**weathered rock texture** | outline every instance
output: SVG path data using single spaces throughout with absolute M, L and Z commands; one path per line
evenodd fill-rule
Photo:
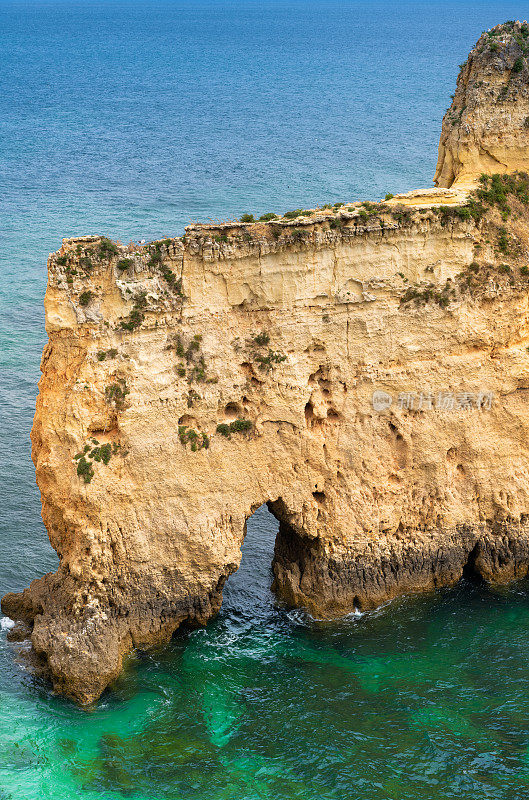
M 466 571 L 500 582 L 526 575 L 529 563 L 529 374 L 528 281 L 529 183 L 521 176 L 502 185 L 506 200 L 499 205 L 492 193 L 469 197 L 464 191 L 435 189 L 389 200 L 386 204 L 359 204 L 268 222 L 188 227 L 184 239 L 170 239 L 144 247 L 115 245 L 98 237 L 64 240 L 60 251 L 50 256 L 45 308 L 48 335 L 32 437 L 34 462 L 50 541 L 61 559 L 58 572 L 34 582 L 26 592 L 4 597 L 3 612 L 27 624 L 35 651 L 47 667 L 56 689 L 83 702 L 93 701 L 119 672 L 126 652 L 167 641 L 181 623 L 204 624 L 220 607 L 224 581 L 238 567 L 247 518 L 264 502 L 280 522 L 274 561 L 274 587 L 280 598 L 324 618 L 373 606 L 400 593 L 455 583 Z M 445 119 L 439 182 L 447 185 L 484 168 L 479 142 L 492 152 L 487 136 L 504 123 L 502 161 L 506 169 L 524 164 L 526 135 L 517 106 L 509 99 L 511 122 L 507 126 L 503 105 L 487 105 L 490 127 L 484 132 L 478 111 L 491 89 L 469 88 L 470 75 L 500 86 L 516 52 L 513 32 L 495 37 L 506 57 L 488 51 L 483 36 L 459 79 L 456 97 L 473 96 L 474 117 L 450 129 Z M 519 108 L 526 108 L 526 62 L 516 80 Z

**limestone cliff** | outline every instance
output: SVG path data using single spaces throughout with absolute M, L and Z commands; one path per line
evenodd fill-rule
M 472 194 L 458 187 L 418 191 L 380 203 L 342 205 L 243 223 L 189 226 L 184 237 L 128 247 L 100 237 L 64 240 L 60 252 L 50 255 L 45 303 L 47 335 L 32 440 L 44 521 L 60 560 L 59 571 L 37 581 L 21 594 L 3 597 L 3 612 L 23 623 L 57 690 L 84 703 L 96 699 L 121 668 L 126 652 L 167 641 L 181 623 L 204 624 L 220 607 L 224 581 L 238 567 L 247 518 L 264 502 L 280 522 L 273 567 L 277 597 L 324 618 L 375 605 L 400 593 L 455 583 L 465 571 L 503 582 L 526 574 L 529 566 L 529 268 L 529 177 L 518 175 L 484 177 Z M 456 133 L 444 121 L 439 183 L 447 185 L 484 169 L 471 148 L 486 137 L 477 114 Z M 495 70 L 496 55 L 478 45 L 459 79 L 456 97 L 469 93 L 467 75 Z M 513 130 L 504 130 L 506 170 L 523 164 L 524 151 L 517 146 L 519 114 L 512 111 Z M 510 49 L 519 25 L 494 37 Z
M 483 33 L 466 61 L 460 68 L 455 95 L 443 120 L 435 182 L 439 187 L 472 186 L 479 174 L 502 173 L 529 169 L 529 69 L 527 59 L 529 51 L 529 25 L 525 22 L 508 22 Z

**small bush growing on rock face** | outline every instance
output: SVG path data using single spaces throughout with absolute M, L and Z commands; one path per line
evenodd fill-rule
M 57 257 L 57 264 L 60 266 L 66 266 L 68 263 L 68 257 L 65 255 Z
M 498 250 L 502 253 L 507 255 L 511 253 L 513 248 L 512 246 L 512 242 L 505 227 L 500 227 L 499 232 L 497 243 Z
M 105 388 L 105 398 L 107 403 L 114 405 L 117 410 L 123 410 L 125 405 L 125 400 L 129 392 L 125 379 L 119 379 L 119 382 L 111 384 Z
M 520 270 L 521 274 L 525 276 L 529 275 L 529 267 L 525 265 L 520 268 Z
M 290 231 L 290 235 L 293 242 L 301 242 L 305 237 L 305 231 L 299 228 L 295 228 Z
M 119 253 L 119 249 L 116 244 L 106 237 L 103 237 L 99 243 L 98 253 L 100 258 L 111 257 Z
M 81 306 L 85 307 L 89 305 L 93 297 L 93 293 L 89 290 L 85 290 L 87 291 L 83 291 L 79 297 L 79 302 Z
M 176 293 L 181 295 L 182 293 L 181 289 L 182 285 L 181 279 L 177 279 L 176 276 L 169 267 L 162 263 L 160 266 L 160 271 L 164 279 L 168 284 Z
M 337 230 L 341 229 L 344 225 L 344 223 L 342 219 L 338 218 L 331 218 L 329 221 L 329 225 L 330 229 L 337 229 Z
M 391 200 L 394 196 L 392 193 L 387 193 L 385 196 L 385 201 L 387 201 Z
M 91 480 L 94 475 L 94 471 L 92 465 L 86 459 L 84 455 L 82 455 L 79 460 L 77 466 L 77 475 L 83 478 L 85 484 L 89 484 Z
M 261 371 L 268 371 L 276 364 L 281 363 L 286 360 L 286 356 L 278 352 L 275 352 L 270 348 L 266 356 L 259 354 L 255 355 L 255 360 L 258 364 Z
M 147 263 L 147 267 L 155 268 L 159 266 L 162 262 L 162 255 L 159 247 L 151 251 L 150 257 Z
M 268 344 L 270 340 L 270 338 L 269 334 L 263 331 L 253 337 L 253 341 L 259 346 L 263 346 Z
M 405 225 L 411 222 L 412 213 L 409 209 L 402 206 L 403 207 L 398 207 L 391 211 L 392 217 L 401 225 Z
M 112 359 L 116 357 L 118 353 L 118 349 L 112 348 L 106 351 L 98 351 L 97 356 L 97 357 L 99 361 L 103 361 L 107 358 Z
M 214 240 L 219 243 L 226 243 L 228 242 L 228 238 L 227 235 L 216 235 L 215 237 L 214 235 Z
M 144 315 L 139 308 L 133 308 L 130 313 L 127 319 L 121 320 L 120 325 L 123 330 L 133 331 L 141 325 L 144 319 Z
M 278 216 L 271 212 L 269 212 L 264 214 L 259 217 L 259 221 L 263 221 L 265 222 L 273 220 L 278 219 Z
M 116 266 L 120 271 L 124 271 L 132 266 L 133 262 L 133 260 L 129 258 L 119 259 Z
M 180 336 L 177 336 L 175 340 L 175 347 L 176 353 L 180 358 L 184 358 L 185 356 L 185 349 L 184 345 Z
M 83 270 L 86 274 L 88 274 L 92 271 L 93 267 L 93 265 L 92 261 L 89 256 L 84 256 L 79 259 L 79 265 Z
M 522 71 L 524 67 L 524 63 L 523 59 L 519 56 L 514 63 L 512 68 L 512 72 L 516 74 L 521 72 Z
M 184 447 L 189 443 L 192 451 L 195 452 L 201 449 L 209 449 L 209 438 L 205 433 L 197 431 L 184 425 L 180 425 L 178 429 L 179 440 Z
M 107 443 L 100 445 L 97 440 L 92 438 L 92 444 L 85 445 L 84 449 L 74 457 L 78 461 L 77 468 L 77 475 L 83 478 L 85 483 L 89 483 L 94 475 L 94 470 L 93 468 L 94 462 L 108 465 L 112 456 L 120 452 L 124 456 L 128 455 L 128 451 L 121 451 L 121 444 L 117 442 Z
M 242 419 L 238 419 L 230 423 L 230 432 L 246 432 L 252 429 L 252 422 L 248 420 Z
M 106 443 L 106 444 L 96 447 L 89 452 L 89 457 L 98 462 L 102 462 L 107 466 L 109 462 L 112 454 L 112 447 L 110 443 Z
M 218 424 L 216 429 L 218 433 L 226 438 L 231 438 L 231 433 L 244 433 L 248 432 L 252 429 L 253 425 L 251 421 L 243 419 L 238 419 L 228 424 L 224 423 Z
M 285 213 L 283 216 L 286 219 L 294 219 L 298 217 L 303 215 L 303 213 L 304 213 L 302 209 L 297 209 Z
M 240 216 L 240 222 L 245 223 L 251 223 L 255 222 L 254 215 L 252 214 L 246 213 Z
M 141 326 L 141 325 L 145 318 L 143 311 L 147 305 L 147 295 L 146 291 L 140 291 L 134 298 L 134 305 L 127 318 L 121 320 L 120 325 L 123 330 L 132 331 Z

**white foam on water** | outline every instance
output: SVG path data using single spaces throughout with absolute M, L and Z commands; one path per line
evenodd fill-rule
M 14 621 L 8 617 L 2 617 L 0 620 L 0 630 L 5 631 L 12 629 L 15 625 Z

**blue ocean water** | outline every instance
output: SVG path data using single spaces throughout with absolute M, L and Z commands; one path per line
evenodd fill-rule
M 48 252 L 57 249 L 63 236 L 100 232 L 124 241 L 180 234 L 188 221 L 213 219 L 384 195 L 431 184 L 442 117 L 462 61 L 482 30 L 507 19 L 527 17 L 527 4 L 512 2 L 348 0 L 176 0 L 96 1 L 0 0 L 0 593 L 20 588 L 57 564 L 42 524 L 28 440 L 45 337 L 42 305 Z M 52 695 L 25 671 L 0 630 L 0 800 L 65 800 L 70 797 L 205 800 L 271 798 L 386 800 L 450 798 L 523 799 L 529 787 L 529 670 L 527 588 L 520 586 L 498 593 L 467 585 L 426 597 L 403 599 L 373 614 L 325 625 L 275 607 L 269 588 L 275 521 L 262 509 L 250 521 L 241 570 L 229 580 L 222 612 L 207 629 L 179 635 L 164 651 L 134 655 L 120 681 L 89 714 Z

